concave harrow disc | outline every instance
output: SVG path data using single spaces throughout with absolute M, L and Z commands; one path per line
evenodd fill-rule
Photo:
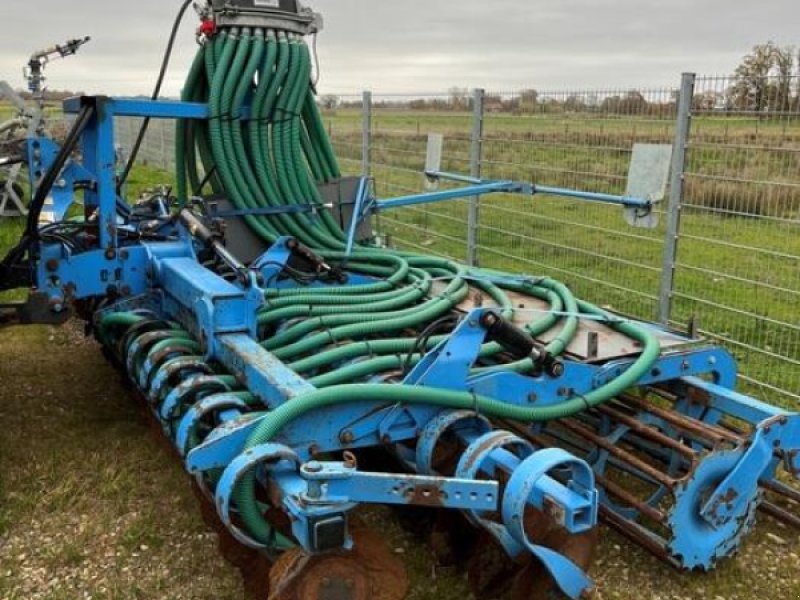
M 378 535 L 362 527 L 354 526 L 352 532 L 355 546 L 351 552 L 335 553 L 317 556 L 310 556 L 297 549 L 286 552 L 275 563 L 270 574 L 270 589 L 268 600 L 401 600 L 407 595 L 408 583 L 405 568 L 401 561 L 393 555 L 384 542 Z

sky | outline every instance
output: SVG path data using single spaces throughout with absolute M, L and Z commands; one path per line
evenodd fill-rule
M 454 86 L 507 93 L 532 87 L 540 90 L 623 89 L 678 85 L 681 71 L 710 75 L 728 75 L 753 45 L 771 40 L 783 45 L 800 45 L 800 15 L 794 0 L 458 0 L 312 0 L 306 3 L 324 15 L 325 27 L 317 42 L 321 66 L 320 93 L 355 94 L 367 88 L 377 93 L 443 93 Z M 171 25 L 181 0 L 2 0 L 4 30 L 0 40 L 0 76 L 19 88 L 24 85 L 21 70 L 33 50 L 89 34 L 94 39 L 79 55 L 47 66 L 48 87 L 114 95 L 150 94 Z M 177 95 L 194 52 L 195 15 L 190 9 L 181 31 L 163 94 Z

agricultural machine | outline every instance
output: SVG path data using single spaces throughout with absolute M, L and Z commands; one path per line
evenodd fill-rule
M 64 43 L 34 52 L 23 71 L 34 103 L 29 103 L 5 81 L 0 81 L 0 99 L 4 99 L 14 107 L 15 115 L 0 124 L 0 217 L 26 216 L 25 184 L 32 188 L 43 175 L 42 165 L 52 160 L 43 157 L 48 154 L 55 155 L 59 148 L 49 130 L 46 111 L 45 67 L 52 61 L 74 55 L 84 45 L 90 41 L 89 37 L 70 39 Z M 28 168 L 28 181 L 24 182 L 24 167 Z M 72 194 L 71 188 L 65 193 Z
M 1 306 L 3 322 L 59 324 L 79 316 L 134 385 L 155 425 L 185 465 L 209 523 L 219 531 L 223 552 L 249 576 L 256 597 L 285 600 L 402 599 L 408 590 L 404 566 L 362 514 L 364 505 L 392 505 L 410 511 L 431 537 L 438 559 L 465 567 L 479 599 L 507 594 L 516 599 L 587 596 L 594 589 L 588 574 L 601 520 L 679 570 L 708 570 L 736 552 L 761 512 L 796 526 L 799 495 L 788 483 L 799 471 L 800 421 L 797 415 L 736 391 L 736 363 L 729 353 L 705 340 L 618 315 L 576 298 L 567 286 L 553 279 L 467 267 L 455 261 L 379 247 L 372 234 L 371 216 L 406 206 L 507 192 L 524 200 L 539 193 L 622 206 L 632 222 L 651 223 L 658 195 L 636 184 L 623 196 L 544 187 L 529 183 L 477 180 L 439 171 L 433 158 L 426 175 L 449 186 L 402 198 L 377 199 L 370 179 L 342 176 L 315 99 L 307 37 L 321 29 L 321 17 L 293 0 L 213 0 L 200 8 L 199 49 L 179 101 L 137 99 L 79 96 L 63 103 L 75 123 L 57 152 L 44 155 L 23 237 L 0 264 L 1 289 L 28 288 L 28 301 Z M 120 194 L 127 174 L 115 170 L 115 118 L 176 119 L 177 188 L 130 204 Z M 50 206 L 54 218 L 41 222 L 43 207 Z

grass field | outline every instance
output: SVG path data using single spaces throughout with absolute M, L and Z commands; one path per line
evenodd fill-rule
M 746 376 L 786 392 L 744 384 L 750 391 L 768 399 L 795 405 L 800 395 L 800 119 L 766 121 L 708 116 L 697 116 L 693 125 L 674 289 L 672 322 L 682 328 L 695 316 L 705 334 L 725 343 L 736 355 Z M 482 200 L 478 241 L 481 266 L 559 277 L 586 299 L 650 320 L 656 316 L 662 273 L 666 218 L 652 231 L 628 227 L 617 208 L 538 196 L 534 199 L 498 195 Z M 485 122 L 483 176 L 623 194 L 633 143 L 672 143 L 673 125 L 670 120 L 585 116 L 517 116 L 489 114 Z M 383 197 L 421 191 L 427 132 L 445 134 L 445 170 L 468 172 L 470 115 L 378 108 L 373 113 L 372 163 L 379 193 Z M 381 218 L 382 229 L 397 245 L 462 259 L 466 257 L 467 203 L 453 202 L 401 210 Z M 360 112 L 341 109 L 325 116 L 345 171 L 359 173 L 361 166 Z

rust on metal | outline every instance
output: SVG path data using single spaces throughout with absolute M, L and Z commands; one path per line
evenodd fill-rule
M 774 518 L 790 526 L 800 529 L 800 518 L 775 504 L 771 502 L 762 502 L 759 507 L 760 510 Z
M 444 494 L 440 488 L 436 486 L 417 485 L 417 486 L 407 488 L 405 492 L 405 497 L 409 504 L 420 506 L 433 507 L 442 507 L 445 499 Z
M 644 400 L 631 395 L 624 395 L 619 399 L 626 404 L 641 410 L 648 412 L 691 435 L 718 444 L 725 442 L 740 444 L 743 440 L 742 436 L 718 426 L 708 425 L 674 411 L 670 411 L 654 405 Z M 674 399 L 661 396 L 670 401 Z
M 262 593 L 258 600 L 320 600 L 340 598 L 351 600 L 403 600 L 408 590 L 408 580 L 403 563 L 394 555 L 380 536 L 355 523 L 352 528 L 354 547 L 352 551 L 315 556 L 308 556 L 298 549 L 287 551 L 275 563 L 270 574 L 270 587 L 268 596 Z
M 711 397 L 709 393 L 704 390 L 699 389 L 694 387 L 689 387 L 687 393 L 687 397 L 690 403 L 696 406 L 708 407 L 711 401 Z
M 611 455 L 623 461 L 669 489 L 673 489 L 676 485 L 677 481 L 633 454 L 617 446 L 573 419 L 565 419 L 558 422 L 565 428 L 606 451 Z
M 632 431 L 661 445 L 677 452 L 695 464 L 697 460 L 697 453 L 692 449 L 681 442 L 670 437 L 637 419 L 633 417 L 626 415 L 615 409 L 609 406 L 602 406 L 598 409 L 603 413 L 628 427 Z
M 652 507 L 645 502 L 640 500 L 621 486 L 595 473 L 596 483 L 606 491 L 610 495 L 615 497 L 627 506 L 636 510 L 646 517 L 658 523 L 663 523 L 666 519 L 664 513 Z
M 680 570 L 680 567 L 673 557 L 668 553 L 667 549 L 652 537 L 648 535 L 644 532 L 643 528 L 626 520 L 611 510 L 601 505 L 600 508 L 600 515 L 602 520 L 622 535 L 651 553 L 657 558 L 674 567 Z

